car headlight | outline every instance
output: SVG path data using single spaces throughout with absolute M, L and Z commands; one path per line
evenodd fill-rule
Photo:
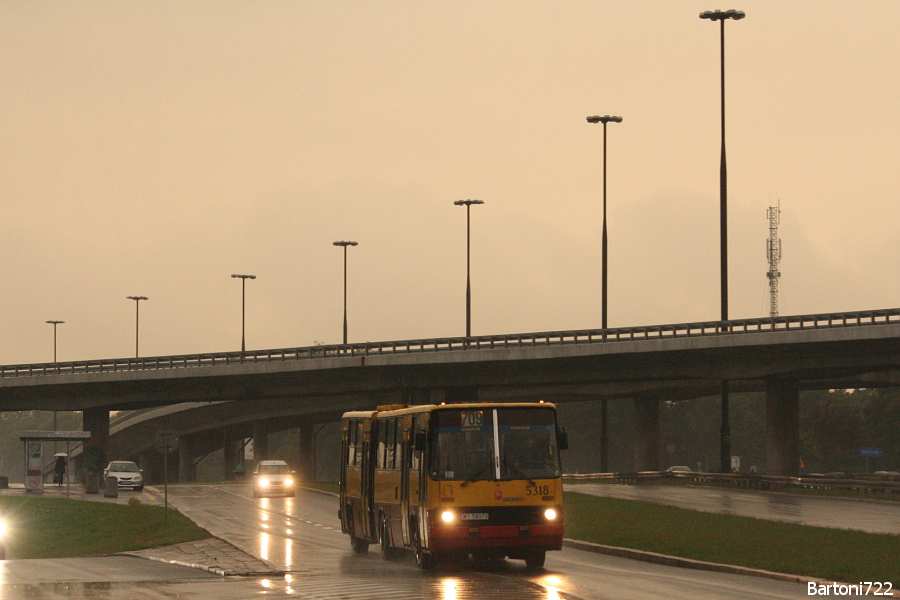
M 545 518 L 549 521 L 555 521 L 558 515 L 557 511 L 553 508 L 549 508 L 544 511 L 544 514 Z
M 269 480 L 265 478 L 261 478 L 259 481 L 259 485 L 262 487 L 268 487 L 269 483 Z
M 293 480 L 289 478 L 286 478 L 284 481 L 284 485 L 287 486 L 292 486 L 293 484 Z
M 443 511 L 441 514 L 441 518 L 443 522 L 447 523 L 451 523 L 454 519 L 454 514 L 450 511 Z

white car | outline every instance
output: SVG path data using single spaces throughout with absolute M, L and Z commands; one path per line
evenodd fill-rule
M 258 463 L 254 472 L 253 491 L 255 497 L 265 497 L 275 495 L 295 496 L 295 472 L 291 470 L 284 460 L 265 460 Z
M 103 472 L 104 480 L 109 477 L 115 477 L 117 480 L 117 487 L 142 491 L 144 486 L 142 471 L 135 462 L 127 461 L 111 461 Z

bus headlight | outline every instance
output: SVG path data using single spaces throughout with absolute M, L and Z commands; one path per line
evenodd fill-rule
M 555 521 L 558 515 L 557 511 L 553 508 L 549 508 L 544 511 L 544 514 L 545 518 L 549 521 Z
M 446 523 L 450 523 L 455 519 L 454 514 L 450 511 L 443 511 L 441 514 L 441 520 Z

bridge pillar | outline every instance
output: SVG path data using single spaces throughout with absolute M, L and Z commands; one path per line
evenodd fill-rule
M 242 446 L 242 439 L 236 437 L 236 433 L 226 426 L 223 430 L 223 465 L 224 471 L 223 476 L 226 481 L 234 479 L 234 472 L 239 462 L 239 453 Z
M 799 476 L 799 389 L 797 380 L 773 379 L 766 382 L 766 428 L 767 474 L 782 476 Z
M 656 399 L 640 398 L 634 398 L 634 471 L 658 471 L 660 467 L 659 450 L 660 429 L 659 420 L 659 403 Z
M 162 484 L 164 480 L 163 455 L 152 447 L 141 452 L 138 456 L 138 463 L 140 470 L 142 468 L 145 485 L 153 485 Z
M 253 421 L 252 427 L 253 449 L 253 455 L 254 463 L 267 459 L 268 449 L 268 423 L 264 420 Z
M 109 454 L 109 410 L 105 408 L 92 408 L 83 411 L 82 422 L 82 430 L 91 432 L 90 438 L 85 441 L 83 454 L 84 458 L 83 464 L 84 468 L 93 463 L 99 464 L 100 468 L 99 477 L 102 477 L 102 469 L 107 466 Z M 84 482 L 88 482 L 88 474 L 85 470 Z
M 195 453 L 193 447 L 191 436 L 183 436 L 179 438 L 178 453 L 178 481 L 182 483 L 195 482 Z

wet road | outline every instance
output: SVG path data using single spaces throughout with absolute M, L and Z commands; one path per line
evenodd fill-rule
M 736 490 L 699 486 L 651 485 L 565 484 L 565 490 L 601 496 L 658 503 L 707 512 L 713 512 L 817 526 L 859 530 L 874 533 L 900 534 L 900 502 L 865 500 L 854 500 L 826 497 L 814 497 L 779 493 Z
M 432 598 L 450 600 L 492 597 L 498 600 L 523 598 L 600 600 L 605 599 L 680 598 L 689 599 L 797 598 L 806 595 L 802 584 L 660 566 L 569 549 L 548 554 L 546 570 L 536 573 L 525 570 L 524 562 L 513 560 L 437 570 L 435 574 L 422 574 L 409 555 L 392 562 L 383 561 L 375 547 L 366 555 L 353 555 L 348 537 L 341 533 L 335 497 L 304 491 L 295 498 L 253 499 L 248 485 L 224 485 L 220 486 L 180 486 L 170 490 L 170 501 L 204 528 L 288 573 L 284 581 L 268 580 L 271 592 L 277 589 L 305 598 Z
M 374 548 L 366 555 L 353 555 L 347 536 L 340 533 L 336 498 L 304 490 L 295 498 L 253 499 L 249 485 L 175 485 L 169 488 L 169 502 L 215 535 L 287 573 L 283 577 L 222 578 L 198 570 L 124 556 L 48 561 L 0 561 L 0 600 L 15 598 L 56 598 L 154 600 L 173 598 L 228 600 L 243 598 L 392 599 L 432 598 L 443 600 L 492 599 L 588 600 L 665 598 L 690 600 L 791 599 L 806 597 L 806 585 L 751 577 L 668 567 L 569 549 L 548 554 L 545 571 L 527 572 L 522 561 L 504 561 L 442 569 L 430 574 L 419 571 L 410 555 L 387 563 Z

